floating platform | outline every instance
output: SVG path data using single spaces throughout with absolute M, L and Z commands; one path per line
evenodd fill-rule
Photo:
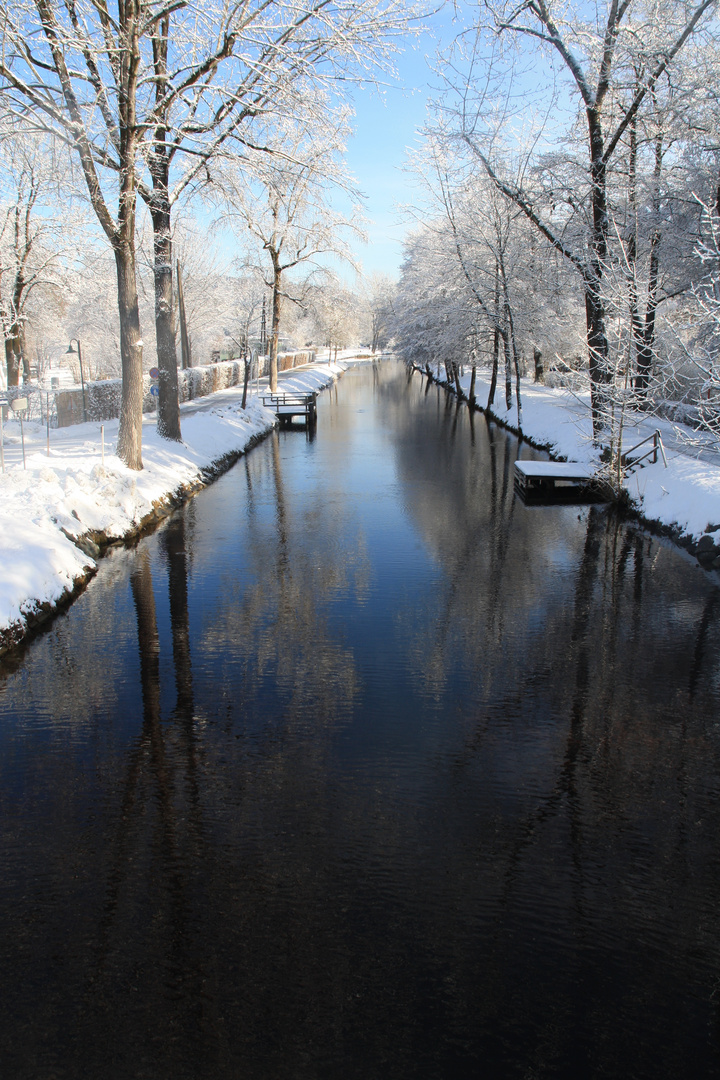
M 307 426 L 315 425 L 317 417 L 317 396 L 315 392 L 309 393 L 264 393 L 261 398 L 263 406 L 275 412 L 282 426 L 291 424 L 295 417 L 302 417 Z
M 540 503 L 575 502 L 593 502 L 602 500 L 602 496 L 597 484 L 595 471 L 592 467 L 575 462 L 559 462 L 527 460 L 516 460 L 515 465 L 515 489 L 525 502 Z

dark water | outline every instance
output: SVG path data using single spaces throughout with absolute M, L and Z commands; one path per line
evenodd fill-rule
M 0 964 L 0 1074 L 4 1078 L 237 1078 L 242 1080 L 509 1077 L 712 1077 L 720 1075 L 720 614 L 718 583 L 671 547 L 617 521 L 602 508 L 526 508 L 512 496 L 515 440 L 406 377 L 401 368 L 388 365 L 349 372 L 322 401 L 316 441 L 296 431 L 271 438 L 133 551 L 117 551 L 88 590 L 0 683 Z

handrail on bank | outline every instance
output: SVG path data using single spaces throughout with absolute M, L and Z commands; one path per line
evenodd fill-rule
M 645 438 L 621 455 L 621 462 L 624 467 L 629 466 L 633 467 L 638 465 L 643 461 L 652 456 L 653 463 L 657 462 L 659 449 L 662 456 L 664 467 L 668 467 L 665 451 L 660 431 L 656 429 L 653 434 Z M 644 454 L 638 458 L 631 457 L 639 448 L 652 441 L 652 447 Z

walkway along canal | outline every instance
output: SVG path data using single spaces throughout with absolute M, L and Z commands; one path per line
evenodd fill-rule
M 112 551 L 87 590 L 0 682 L 1 933 L 0 1074 L 14 1080 L 238 1078 L 245 1080 L 556 1077 L 671 1078 L 720 1075 L 720 605 L 717 585 L 687 555 L 596 506 L 524 506 L 513 493 L 514 438 L 391 362 L 354 369 L 318 401 L 317 433 L 277 432 L 132 550 Z

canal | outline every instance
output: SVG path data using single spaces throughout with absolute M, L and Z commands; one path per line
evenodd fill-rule
M 0 1075 L 9 1080 L 85 1079 L 400 1080 L 406 1078 L 720 1077 L 720 603 L 717 583 L 681 552 L 599 507 L 526 507 L 513 496 L 513 460 L 534 452 L 390 361 L 351 369 L 321 400 L 316 438 L 296 430 L 273 435 L 133 549 L 112 552 L 83 596 L 17 659 L 6 661 L 0 679 Z

